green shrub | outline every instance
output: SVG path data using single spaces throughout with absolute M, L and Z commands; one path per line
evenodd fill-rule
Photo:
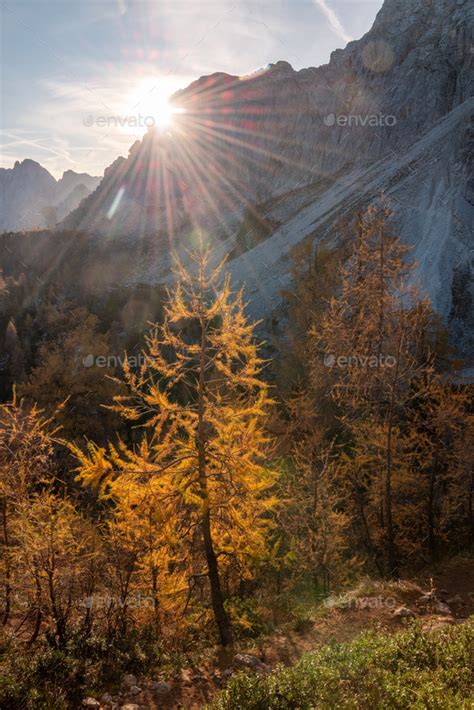
M 86 635 L 80 632 L 71 633 L 64 646 L 60 648 L 54 645 L 53 640 L 39 642 L 30 650 L 6 644 L 0 651 L 0 710 L 63 710 L 80 705 L 81 698 L 92 690 L 100 691 L 103 687 L 118 684 L 123 673 L 128 672 L 139 674 L 151 669 L 158 662 L 161 652 L 158 643 L 145 626 L 140 632 L 132 628 L 126 637 L 116 637 L 108 639 L 100 635 Z
M 332 708 L 365 709 L 456 710 L 472 708 L 474 699 L 474 624 L 470 622 L 425 633 L 418 622 L 398 634 L 388 635 L 366 632 L 349 643 L 327 645 L 305 656 L 291 668 L 279 670 L 266 678 L 241 673 L 230 680 L 228 688 L 220 694 L 212 706 L 213 710 L 326 710 Z
M 79 698 L 78 692 L 83 674 L 82 664 L 75 659 L 70 658 L 62 651 L 42 646 L 33 653 L 22 653 L 18 651 L 11 651 L 2 661 L 0 667 L 0 708 L 8 708 L 8 710 L 64 710 Z

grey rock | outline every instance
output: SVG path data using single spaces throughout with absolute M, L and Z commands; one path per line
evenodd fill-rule
M 128 674 L 123 677 L 122 681 L 122 685 L 126 688 L 131 688 L 132 686 L 136 686 L 138 681 L 137 680 L 136 676 L 132 674 Z
M 132 685 L 129 690 L 129 693 L 132 695 L 137 695 L 141 693 L 143 689 L 136 685 Z
M 408 608 L 409 607 L 402 606 L 400 607 L 399 607 L 393 611 L 393 616 L 397 618 L 412 618 L 416 617 L 416 616 L 415 612 Z
M 159 696 L 164 696 L 171 692 L 172 687 L 171 684 L 165 681 L 160 681 L 158 682 L 154 682 L 151 687 L 152 687 L 154 693 Z
M 89 698 L 85 698 L 82 702 L 82 706 L 86 708 L 100 708 L 100 702 L 94 698 L 92 697 L 87 697 Z
M 260 660 L 259 658 L 253 655 L 249 654 L 245 654 L 236 654 L 233 660 L 233 664 L 238 667 L 247 668 L 251 669 L 256 672 L 263 674 L 267 674 L 271 672 L 271 668 Z
M 243 667 L 247 667 L 255 669 L 256 667 L 260 666 L 262 662 L 258 657 L 248 654 L 239 653 L 234 657 L 233 662 L 237 665 Z

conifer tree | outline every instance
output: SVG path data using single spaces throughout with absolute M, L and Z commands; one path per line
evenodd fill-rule
M 281 497 L 286 501 L 279 512 L 281 531 L 297 576 L 304 578 L 309 575 L 315 588 L 328 592 L 337 584 L 344 582 L 353 573 L 359 562 L 350 543 L 351 518 L 349 512 L 350 502 L 347 498 L 347 487 L 339 485 L 341 468 L 333 441 L 329 440 L 314 410 L 311 400 L 304 391 L 293 396 L 288 405 L 290 417 L 288 434 L 292 442 L 288 469 L 281 480 Z
M 178 262 L 178 282 L 170 295 L 163 324 L 156 326 L 148 337 L 143 366 L 138 374 L 126 367 L 125 379 L 130 394 L 115 397 L 114 411 L 145 430 L 144 439 L 136 451 L 123 445 L 111 452 L 106 464 L 98 449 L 81 458 L 81 475 L 85 483 L 114 481 L 113 492 L 118 499 L 126 492 L 132 479 L 134 487 L 151 485 L 162 521 L 155 529 L 168 550 L 179 550 L 171 567 L 185 573 L 190 589 L 204 574 L 208 579 L 212 608 L 221 643 L 225 646 L 231 642 L 231 626 L 225 603 L 223 576 L 240 579 L 252 576 L 255 564 L 264 556 L 267 532 L 271 524 L 269 512 L 276 502 L 270 490 L 276 477 L 266 464 L 270 441 L 265 429 L 265 418 L 270 401 L 267 386 L 260 375 L 265 362 L 260 358 L 254 336 L 254 326 L 246 321 L 242 293 L 232 293 L 228 278 L 222 276 L 223 263 L 212 269 L 210 252 L 202 249 L 190 255 L 191 266 L 188 271 Z
M 404 447 L 399 439 L 405 435 L 399 424 L 399 415 L 410 403 L 412 392 L 411 384 L 430 363 L 421 361 L 415 346 L 420 325 L 427 317 L 428 305 L 419 299 L 409 282 L 415 266 L 407 260 L 408 249 L 390 231 L 388 224 L 389 211 L 383 206 L 370 208 L 365 216 L 360 218 L 352 254 L 342 269 L 340 294 L 333 298 L 318 330 L 312 329 L 312 376 L 316 386 L 328 371 L 333 379 L 331 397 L 339 409 L 339 418 L 346 430 L 346 440 L 353 443 L 352 456 L 346 458 L 347 479 L 355 486 L 356 497 L 361 501 L 360 519 L 368 547 L 375 550 L 382 544 L 385 569 L 389 575 L 398 576 L 399 568 L 396 540 L 397 534 L 394 516 L 394 477 L 402 460 Z M 370 519 L 378 520 L 378 531 L 371 530 Z
M 12 597 L 15 586 L 13 556 L 17 544 L 15 531 L 21 504 L 33 493 L 36 487 L 51 480 L 53 473 L 52 463 L 56 431 L 52 425 L 51 420 L 47 420 L 36 407 L 26 407 L 23 402 L 18 400 L 15 391 L 13 401 L 0 407 L 0 484 L 1 546 L 2 552 L 0 580 L 3 588 L 2 597 L 2 615 L 3 625 L 9 621 L 12 605 Z
M 30 616 L 35 619 L 31 643 L 39 633 L 43 621 L 54 629 L 54 644 L 62 645 L 66 643 L 69 630 L 75 622 L 78 609 L 82 600 L 82 590 L 83 578 L 87 571 L 88 563 L 93 556 L 91 542 L 92 528 L 77 511 L 71 502 L 46 490 L 22 500 L 19 506 L 15 537 L 17 542 L 14 554 L 14 560 L 19 582 L 17 589 Z
M 306 240 L 292 249 L 290 254 L 291 260 L 290 268 L 291 286 L 281 292 L 288 305 L 288 316 L 285 331 L 277 342 L 279 353 L 277 364 L 277 370 L 279 393 L 284 398 L 288 397 L 301 381 L 306 381 L 307 377 L 309 334 L 312 327 L 316 327 L 328 306 L 329 299 L 335 294 L 339 275 L 339 252 L 328 247 L 325 243 L 315 244 L 311 240 Z
M 37 403 L 50 417 L 54 414 L 64 436 L 70 439 L 95 436 L 96 440 L 107 440 L 108 430 L 117 428 L 120 419 L 103 409 L 102 404 L 111 398 L 117 391 L 110 378 L 115 370 L 106 362 L 110 347 L 107 335 L 100 332 L 98 318 L 82 306 L 75 306 L 73 302 L 45 303 L 39 311 L 35 325 L 42 335 L 39 345 L 36 350 L 35 364 L 26 380 L 18 386 L 19 395 L 28 401 Z
M 422 539 L 426 541 L 429 557 L 432 562 L 438 558 L 444 545 L 457 547 L 462 540 L 466 546 L 469 528 L 469 500 L 472 495 L 472 466 L 466 466 L 467 456 L 472 455 L 472 418 L 468 414 L 469 400 L 468 391 L 452 383 L 448 377 L 428 372 L 418 384 L 416 392 L 416 406 L 407 412 L 407 418 L 412 418 L 411 425 L 416 433 L 414 439 L 414 466 L 419 473 L 422 485 L 418 498 L 418 519 L 423 521 Z

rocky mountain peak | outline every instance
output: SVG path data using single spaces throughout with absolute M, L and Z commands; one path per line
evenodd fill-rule
M 280 225 L 257 246 L 250 237 L 243 240 L 252 254 L 250 274 L 247 253 L 233 260 L 236 279 L 254 283 L 253 304 L 262 304 L 258 318 L 277 305 L 289 247 L 319 230 L 328 238 L 336 221 L 383 192 L 393 200 L 399 234 L 414 246 L 426 286 L 438 311 L 461 332 L 468 324 L 458 291 L 474 291 L 470 253 L 473 247 L 470 226 L 474 201 L 470 179 L 469 98 L 472 94 L 474 8 L 463 0 L 386 0 L 368 34 L 332 54 L 329 64 L 294 71 L 289 63 L 281 60 L 249 76 L 240 77 L 220 72 L 200 78 L 171 98 L 181 110 L 167 134 L 151 131 L 133 144 L 126 158 L 119 158 L 107 169 L 101 184 L 59 227 L 121 238 L 135 254 L 138 237 L 161 245 L 161 261 L 135 265 L 133 279 L 159 280 L 165 271 L 167 246 L 184 244 L 197 229 L 209 235 L 217 247 L 235 253 L 235 234 L 241 233 L 245 210 L 261 214 L 267 224 Z M 274 267 L 259 269 L 258 260 Z
M 0 168 L 0 231 L 16 231 L 34 228 L 43 228 L 65 217 L 67 213 L 76 208 L 81 200 L 97 187 L 101 179 L 84 173 L 80 174 L 70 170 L 65 171 L 61 179 L 57 180 L 38 162 L 28 158 L 21 161 L 15 161 L 13 168 Z M 82 186 L 82 190 L 75 191 L 77 186 Z

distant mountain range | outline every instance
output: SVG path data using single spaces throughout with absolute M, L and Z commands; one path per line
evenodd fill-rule
M 53 226 L 79 205 L 98 185 L 101 179 L 84 173 L 80 174 L 70 170 L 65 171 L 61 179 L 57 180 L 43 167 L 35 161 L 26 159 L 21 162 L 16 161 L 12 169 L 0 168 L 0 232 L 39 229 Z
M 200 233 L 213 244 L 216 255 L 231 252 L 230 268 L 237 282 L 246 284 L 251 314 L 265 320 L 281 312 L 281 289 L 288 284 L 289 250 L 304 239 L 336 239 L 336 225 L 383 194 L 393 208 L 395 225 L 419 263 L 419 279 L 465 356 L 474 359 L 474 194 L 473 161 L 474 4 L 466 0 L 386 0 L 370 31 L 361 39 L 333 52 L 327 65 L 295 71 L 283 60 L 245 78 L 219 73 L 199 79 L 172 98 L 178 110 L 172 130 L 163 134 L 152 130 L 106 170 L 101 184 L 60 222 L 55 232 L 42 237 L 42 250 L 67 258 L 69 242 L 78 250 L 77 231 L 87 235 L 87 246 L 77 264 L 89 289 L 98 290 L 142 283 L 155 283 L 169 279 L 170 251 L 193 242 Z M 34 265 L 26 245 L 16 245 L 24 260 L 39 269 L 37 250 Z

